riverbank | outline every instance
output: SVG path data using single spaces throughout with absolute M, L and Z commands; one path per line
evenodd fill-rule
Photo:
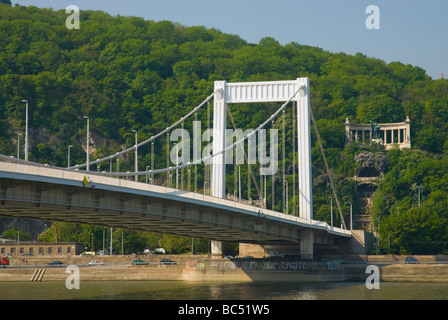
M 336 259 L 323 261 L 299 261 L 280 259 L 229 259 L 204 256 L 103 256 L 92 257 L 78 256 L 65 260 L 59 259 L 65 264 L 59 267 L 48 267 L 44 265 L 50 261 L 40 258 L 28 258 L 24 261 L 17 258 L 11 259 L 11 266 L 4 268 L 0 268 L 0 282 L 28 282 L 65 281 L 70 274 L 66 272 L 66 265 L 78 265 L 80 281 L 150 281 L 231 282 L 364 282 L 371 273 L 366 273 L 367 266 L 372 264 L 377 265 L 380 271 L 380 281 L 385 282 L 409 282 L 448 283 L 448 261 L 446 257 L 430 256 L 418 256 L 420 264 L 404 264 L 404 257 L 398 256 L 368 256 L 349 261 Z M 159 263 L 162 258 L 166 258 L 176 261 L 176 265 L 163 265 Z M 146 261 L 149 265 L 132 265 L 132 260 L 140 258 Z M 90 260 L 99 260 L 105 265 L 93 266 L 87 265 Z

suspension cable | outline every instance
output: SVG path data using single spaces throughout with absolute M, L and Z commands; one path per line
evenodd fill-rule
M 336 202 L 340 216 L 344 229 L 347 229 L 342 213 L 342 212 L 337 195 L 332 176 L 332 174 L 329 168 L 328 162 L 327 162 L 321 139 L 320 135 L 318 131 L 317 125 L 312 111 L 310 107 L 310 114 L 314 127 L 319 144 L 320 148 L 323 158 L 327 173 L 329 177 L 330 183 Z
M 176 122 L 159 133 L 144 141 L 140 142 L 140 143 L 120 152 L 114 154 L 101 159 L 96 160 L 92 162 L 88 162 L 91 164 L 95 164 L 111 159 L 115 158 L 123 154 L 127 153 L 131 151 L 152 141 L 153 141 L 167 132 L 171 131 L 175 127 L 180 123 L 188 118 L 195 113 L 206 103 L 210 101 L 219 90 L 218 88 L 200 104 L 191 111 L 185 116 L 180 119 Z M 86 166 L 85 163 L 70 167 L 69 169 L 77 169 L 82 168 Z
M 299 86 L 295 93 L 268 119 L 256 129 L 248 134 L 238 141 L 231 145 L 216 153 L 214 153 L 203 158 L 184 164 L 178 166 L 159 169 L 134 172 L 101 172 L 89 171 L 88 173 L 92 175 L 113 176 L 129 176 L 150 174 L 152 175 L 167 172 L 200 164 L 205 161 L 208 161 L 212 158 L 232 149 L 236 145 L 243 143 L 246 139 L 250 139 L 253 135 L 257 134 L 259 130 L 263 129 L 269 122 L 273 121 L 282 110 L 287 106 L 303 87 L 304 86 Z M 220 90 L 217 89 L 199 105 L 184 117 L 169 127 L 152 137 L 138 144 L 137 147 L 141 146 L 153 141 L 157 138 L 164 134 L 196 112 L 199 109 L 215 95 Z M 119 157 L 122 154 L 135 150 L 136 146 L 134 146 L 123 151 L 114 154 L 107 157 L 90 162 L 90 164 L 96 164 L 101 162 Z M 12 162 L 28 164 L 30 162 L 0 154 L 0 159 Z M 80 169 L 86 166 L 86 164 L 81 164 L 66 168 L 59 168 L 66 170 Z M 49 167 L 57 168 L 56 166 L 52 166 L 36 163 L 31 163 L 36 166 Z
M 250 138 L 258 133 L 258 131 L 262 129 L 275 118 L 276 118 L 279 113 L 283 111 L 283 110 L 292 100 L 302 88 L 304 86 L 300 86 L 296 92 L 274 113 L 263 123 L 256 129 L 252 131 L 231 145 L 228 146 L 219 152 L 208 155 L 203 158 L 184 164 L 178 166 L 161 169 L 152 170 L 148 171 L 130 172 L 96 172 L 95 174 L 110 176 L 129 176 L 136 175 L 155 174 L 162 173 L 192 166 L 207 161 L 219 155 L 223 154 L 227 151 L 232 150 L 234 146 L 243 143 L 246 139 L 250 139 Z M 93 174 L 95 172 L 89 172 Z

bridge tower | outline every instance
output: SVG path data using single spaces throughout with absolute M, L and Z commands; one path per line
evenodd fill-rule
M 213 157 L 212 168 L 211 195 L 220 198 L 225 198 L 225 185 L 226 169 L 225 158 L 226 139 L 225 132 L 227 120 L 227 104 L 238 103 L 275 102 L 297 101 L 298 158 L 299 186 L 299 216 L 309 220 L 313 219 L 312 198 L 311 144 L 310 117 L 310 94 L 308 78 L 297 78 L 296 80 L 288 81 L 229 83 L 222 81 L 215 81 L 215 88 L 214 106 L 213 125 L 213 153 L 218 155 Z M 306 231 L 301 236 L 301 256 L 313 258 L 313 231 Z M 212 245 L 212 254 L 222 254 L 222 244 L 213 240 Z

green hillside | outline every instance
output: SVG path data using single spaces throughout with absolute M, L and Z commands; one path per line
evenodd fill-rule
M 380 230 L 380 250 L 398 253 L 446 253 L 448 237 L 448 80 L 431 80 L 422 68 L 397 62 L 389 63 L 361 54 L 331 53 L 322 49 L 296 43 L 282 45 L 273 38 L 264 38 L 257 44 L 249 43 L 238 36 L 199 26 L 187 27 L 168 21 L 154 22 L 135 17 L 111 16 L 103 11 L 82 11 L 80 29 L 67 30 L 65 10 L 57 11 L 33 7 L 11 6 L 0 3 L 0 153 L 16 156 L 18 132 L 24 134 L 25 122 L 25 108 L 22 99 L 28 99 L 30 107 L 30 160 L 61 166 L 67 166 L 67 148 L 71 144 L 71 164 L 85 162 L 85 115 L 89 116 L 94 152 L 92 159 L 112 154 L 134 144 L 133 130 L 137 130 L 140 142 L 147 139 L 178 120 L 212 93 L 214 80 L 239 81 L 290 80 L 299 77 L 310 77 L 311 103 L 329 163 L 336 178 L 338 193 L 347 222 L 350 202 L 355 204 L 355 214 L 359 209 L 354 181 L 350 179 L 363 165 L 355 161 L 355 155 L 367 151 L 386 156 L 387 166 L 383 167 L 384 177 L 374 195 L 372 209 L 374 226 Z M 355 145 L 345 148 L 344 122 L 347 117 L 352 122 L 402 122 L 408 115 L 411 120 L 412 150 L 392 150 L 387 152 L 378 147 L 364 150 Z M 316 219 L 330 221 L 329 197 L 331 192 L 319 148 L 314 138 L 313 143 L 314 211 Z M 234 105 L 231 110 L 238 128 L 256 128 L 277 105 Z M 156 168 L 166 167 L 163 141 L 156 145 Z M 150 164 L 150 153 L 148 148 L 142 151 L 139 161 L 141 169 Z M 133 157 L 122 158 L 121 171 L 133 169 Z M 416 185 L 421 185 L 421 206 L 417 206 Z M 283 164 L 292 163 L 292 153 L 288 151 Z M 207 123 L 207 112 L 201 112 L 198 119 Z M 290 141 L 292 134 L 290 126 L 285 134 Z M 204 177 L 202 170 L 198 177 L 200 187 Z M 233 193 L 233 179 L 228 186 L 228 192 Z M 290 165 L 285 171 L 292 182 Z M 274 206 L 280 211 L 283 204 L 275 202 Z

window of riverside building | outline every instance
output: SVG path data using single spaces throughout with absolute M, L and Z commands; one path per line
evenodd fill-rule
M 53 248 L 51 247 L 48 248 L 48 253 L 51 254 L 53 253 Z
M 29 253 L 32 254 L 34 253 L 34 248 L 32 247 L 29 248 Z
M 39 247 L 39 253 L 42 254 L 44 253 L 44 251 L 42 247 Z
M 67 253 L 71 253 L 71 247 L 67 247 Z
M 58 247 L 57 251 L 59 255 L 60 254 L 62 253 L 62 247 Z

